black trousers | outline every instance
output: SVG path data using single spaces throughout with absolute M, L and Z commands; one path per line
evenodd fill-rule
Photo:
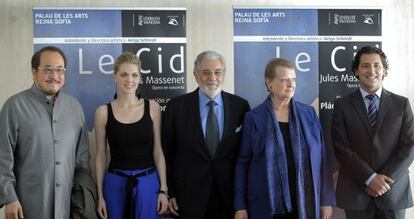
M 281 215 L 273 216 L 273 219 L 296 219 L 299 217 L 294 213 L 289 213 L 285 215 Z
M 212 188 L 209 198 L 206 212 L 204 218 L 205 219 L 230 219 L 234 218 L 233 206 L 227 206 L 223 201 L 222 197 L 220 197 L 217 185 L 214 182 Z

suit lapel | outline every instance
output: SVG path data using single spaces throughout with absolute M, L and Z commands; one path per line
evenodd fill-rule
M 366 109 L 365 104 L 362 98 L 362 96 L 358 88 L 352 95 L 351 98 L 351 102 L 353 106 L 357 112 L 363 122 L 365 127 L 368 131 L 369 134 L 372 139 L 373 135 L 373 134 L 371 130 L 371 127 L 368 120 L 368 114 Z
M 189 122 L 193 125 L 192 129 L 194 132 L 196 140 L 199 141 L 200 150 L 205 154 L 210 157 L 211 157 L 206 144 L 205 141 L 202 127 L 200 114 L 199 103 L 198 89 L 197 89 L 191 93 L 191 104 L 188 104 L 187 112 L 189 121 L 193 121 L 194 122 Z
M 390 96 L 389 92 L 388 92 L 384 89 L 383 89 L 380 100 L 379 110 L 377 122 L 377 130 L 380 128 L 389 109 L 392 104 L 392 99 Z

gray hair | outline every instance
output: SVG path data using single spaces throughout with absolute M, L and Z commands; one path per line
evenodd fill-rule
M 225 73 L 226 68 L 225 61 L 224 57 L 220 54 L 214 51 L 204 51 L 197 56 L 195 61 L 194 62 L 194 68 L 193 73 L 195 74 L 198 69 L 199 66 L 202 61 L 202 60 L 206 59 L 210 60 L 214 59 L 218 59 L 220 61 L 223 68 L 223 73 Z

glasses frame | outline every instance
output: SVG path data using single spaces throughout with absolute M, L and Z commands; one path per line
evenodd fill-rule
M 36 69 L 41 70 L 45 74 L 50 75 L 56 72 L 59 75 L 64 75 L 66 71 L 66 68 L 62 67 L 43 66 L 40 66 Z

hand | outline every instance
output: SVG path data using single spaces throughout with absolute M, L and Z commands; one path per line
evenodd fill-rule
M 234 219 L 248 219 L 248 215 L 247 210 L 239 210 L 235 212 Z
M 170 198 L 169 203 L 169 204 L 168 208 L 171 213 L 177 216 L 178 216 L 180 215 L 176 212 L 179 210 L 178 204 L 177 206 L 176 198 Z
M 323 219 L 331 219 L 332 217 L 332 207 L 330 206 L 321 206 L 320 209 L 320 218 Z
M 374 191 L 368 187 L 365 188 L 366 193 L 369 193 L 367 194 L 373 197 L 378 197 L 378 194 Z
M 367 190 L 378 196 L 381 196 L 392 188 L 389 186 L 394 183 L 394 180 L 393 180 L 385 175 L 381 174 L 377 174 L 367 187 L 371 190 Z
M 103 198 L 99 198 L 98 202 L 97 211 L 99 215 L 100 218 L 102 219 L 106 219 L 108 218 L 107 213 L 106 203 L 104 199 Z
M 169 203 L 167 195 L 163 193 L 158 193 L 157 209 L 158 213 L 158 214 L 162 214 L 166 213 L 166 212 L 168 209 Z
M 5 219 L 15 219 L 24 218 L 23 213 L 22 207 L 19 201 L 13 201 L 15 202 L 11 202 L 5 205 Z

